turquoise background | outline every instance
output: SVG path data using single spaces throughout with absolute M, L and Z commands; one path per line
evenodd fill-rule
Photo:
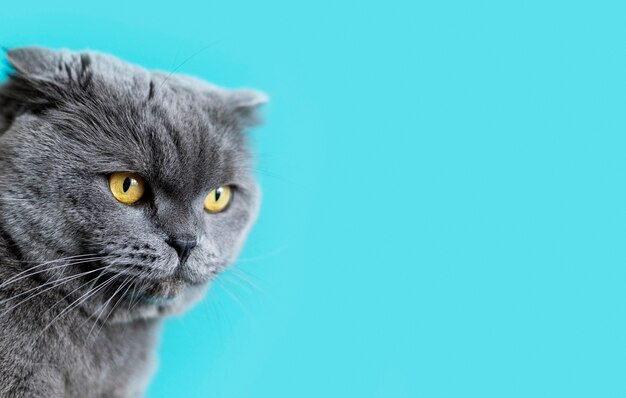
M 267 124 L 251 133 L 258 156 L 256 170 L 265 195 L 261 215 L 236 266 L 220 278 L 203 302 L 187 314 L 167 321 L 159 351 L 160 367 L 146 396 L 151 397 L 626 397 L 626 244 L 626 22 L 626 7 L 619 1 L 313 1 L 179 1 L 173 2 L 5 2 L 0 11 L 0 44 L 8 47 L 29 44 L 103 50 L 148 67 L 194 74 L 228 87 L 251 86 L 267 91 L 273 101 L 264 108 Z

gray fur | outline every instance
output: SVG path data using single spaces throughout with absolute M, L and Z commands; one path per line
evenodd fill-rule
M 255 122 L 255 108 L 267 100 L 263 94 L 250 90 L 226 90 L 188 76 L 146 70 L 105 54 L 31 47 L 8 50 L 7 57 L 14 71 L 0 88 L 0 313 L 0 397 L 140 397 L 154 367 L 153 350 L 162 316 L 183 310 L 200 297 L 211 279 L 234 259 L 258 210 L 258 190 L 249 169 L 244 130 Z M 150 185 L 149 199 L 132 206 L 121 204 L 110 194 L 106 175 L 116 171 L 131 171 L 142 175 Z M 203 199 L 210 190 L 225 183 L 235 186 L 233 201 L 224 213 L 210 214 L 203 210 Z M 174 249 L 166 243 L 168 237 L 195 236 L 200 241 L 182 265 Z

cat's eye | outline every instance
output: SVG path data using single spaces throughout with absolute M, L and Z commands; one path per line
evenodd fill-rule
M 114 197 L 119 201 L 125 204 L 133 204 L 141 199 L 145 191 L 145 184 L 142 178 L 137 174 L 129 172 L 114 172 L 109 177 L 109 187 Z
M 225 185 L 217 188 L 211 191 L 206 197 L 204 201 L 204 209 L 211 213 L 217 213 L 224 210 L 228 205 L 231 200 L 232 196 L 232 191 L 231 186 Z

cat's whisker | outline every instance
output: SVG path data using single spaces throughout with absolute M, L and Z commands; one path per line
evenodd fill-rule
M 222 342 L 222 336 L 221 332 L 218 327 L 219 323 L 218 322 L 219 314 L 217 314 L 217 306 L 214 300 L 203 300 L 200 304 L 203 310 L 203 314 L 206 319 L 210 324 L 213 331 L 217 333 L 219 338 L 218 340 Z
M 52 267 L 47 268 L 40 270 L 24 275 L 21 272 L 21 276 L 17 278 L 11 278 L 0 285 L 0 289 L 4 288 L 11 284 L 44 272 L 50 271 L 55 269 L 64 268 L 77 265 L 105 259 L 110 256 L 102 256 L 98 257 L 86 258 L 77 259 L 73 261 L 68 262 L 67 264 L 63 264 Z M 30 270 L 32 271 L 32 267 Z
M 46 310 L 46 314 L 48 312 L 57 305 L 62 302 L 76 292 L 82 288 L 89 284 L 93 285 L 88 289 L 92 289 L 95 284 L 96 284 L 98 280 L 102 275 L 103 274 L 101 274 L 95 277 L 94 280 L 88 281 L 74 289 Z M 93 271 L 99 270 L 103 270 L 103 269 L 107 268 L 107 266 L 103 266 Z M 80 275 L 83 276 L 85 275 Z
M 158 87 L 156 91 L 154 92 L 159 92 L 166 82 L 170 79 L 172 75 L 189 61 L 202 52 L 209 48 L 212 44 L 209 44 L 189 56 L 181 62 L 181 63 L 168 73 L 168 74 Z
M 50 271 L 61 268 L 65 268 L 73 266 L 92 262 L 104 259 L 105 257 L 101 258 L 92 258 L 82 259 L 79 261 L 77 260 L 69 263 L 34 271 L 31 269 L 32 272 L 14 279 L 5 282 L 5 285 L 1 286 L 3 288 L 11 284 L 19 281 L 45 272 Z
M 266 253 L 261 254 L 256 256 L 245 258 L 240 258 L 235 261 L 235 263 L 244 262 L 253 262 L 273 257 L 282 253 L 286 251 L 287 250 L 287 246 L 286 245 L 277 248 Z
M 42 263 L 39 261 L 31 261 L 23 260 L 19 261 L 19 263 L 24 264 L 44 264 L 56 262 L 62 261 L 70 259 L 92 256 L 103 255 L 103 253 L 98 252 L 100 253 L 84 253 L 82 254 L 65 257 L 49 260 L 44 260 L 44 263 Z
M 133 291 L 130 296 L 129 303 L 129 310 L 130 308 L 131 312 L 134 307 L 132 304 L 133 304 L 133 299 L 137 298 L 136 297 L 137 284 L 135 283 L 133 283 Z
M 272 172 L 262 169 L 257 168 L 259 167 L 250 167 L 249 166 L 248 171 L 258 174 L 264 175 L 275 179 L 294 187 L 303 188 L 305 187 L 302 184 L 286 178 L 282 176 Z
M 242 302 L 228 289 L 225 286 L 222 280 L 218 280 L 220 279 L 219 277 L 212 280 L 217 283 L 220 288 L 224 290 L 225 293 L 229 296 L 241 307 L 244 312 L 249 313 L 248 309 L 244 306 Z
M 222 279 L 237 287 L 239 289 L 244 289 L 242 290 L 248 291 L 255 288 L 254 287 L 253 285 L 247 284 L 240 277 L 239 279 L 237 275 L 230 273 L 226 273 L 222 274 Z
M 98 336 L 102 328 L 116 308 L 123 299 L 124 295 L 126 295 L 132 284 L 133 278 L 128 278 L 130 279 L 125 280 L 112 296 L 113 298 L 118 293 L 125 284 L 129 284 L 122 295 L 116 300 L 112 307 L 108 312 L 106 317 L 101 323 L 99 328 L 94 336 Z M 86 339 L 89 339 L 92 329 L 88 334 Z M 98 317 L 94 325 L 95 326 L 98 322 Z
M 59 286 L 64 283 L 81 278 L 92 271 L 82 273 L 73 275 L 72 275 L 57 279 L 52 280 L 45 283 L 32 288 L 10 297 L 9 299 L 0 300 L 0 305 L 4 304 L 15 299 L 41 289 L 42 288 L 53 284 L 53 288 Z M 48 290 L 47 288 L 44 292 Z M 96 270 L 92 270 L 95 272 Z
M 101 253 L 84 253 L 82 254 L 76 255 L 58 258 L 57 258 L 50 260 L 44 260 L 44 262 L 38 261 L 29 261 L 23 260 L 15 261 L 21 264 L 39 264 L 36 266 L 44 265 L 56 262 L 67 260 L 84 257 L 101 255 Z M 24 272 L 25 272 L 29 270 L 25 270 Z
M 72 309 L 78 307 L 88 299 L 94 295 L 98 292 L 103 290 L 110 283 L 112 283 L 113 278 L 100 286 L 90 291 L 88 291 L 72 303 L 51 320 L 40 332 L 42 334 L 57 320 Z
M 107 280 L 101 285 L 96 288 L 97 291 L 103 291 L 110 286 L 114 284 L 117 280 L 117 279 L 121 278 L 121 275 L 114 275 L 114 276 Z M 86 324 L 100 309 L 103 306 L 99 306 L 96 310 L 83 321 L 80 326 L 82 329 L 82 326 Z
M 107 308 L 109 304 L 115 297 L 123 288 L 127 284 L 133 279 L 131 278 L 126 278 L 120 285 L 105 303 L 101 307 L 95 320 L 92 326 L 89 331 L 85 340 L 88 340 L 91 334 L 98 323 L 102 315 Z M 120 300 L 119 299 L 109 311 L 106 317 L 102 322 L 103 325 L 109 317 Z M 129 286 L 130 288 L 130 283 Z
M 250 276 L 244 272 L 240 269 L 238 269 L 234 266 L 228 269 L 233 272 L 234 276 L 238 277 L 239 278 L 244 282 L 248 284 L 251 287 L 259 291 L 264 292 L 264 289 L 259 286 L 259 284 L 255 283 Z
M 13 309 L 32 299 L 33 298 L 38 296 L 43 293 L 56 288 L 64 283 L 74 280 L 78 279 L 84 276 L 107 268 L 107 266 L 87 271 L 77 274 L 47 282 L 44 284 L 28 290 L 19 294 L 6 299 L 0 301 L 0 305 L 4 304 L 26 294 L 36 291 L 40 289 L 46 285 L 53 285 L 34 294 L 29 296 L 25 299 L 7 309 L 1 314 L 4 315 L 9 312 Z
M 141 285 L 140 285 L 138 290 L 143 291 L 148 284 L 150 282 L 146 279 L 144 279 L 144 276 L 149 274 L 151 272 L 147 271 L 144 271 L 138 278 L 140 281 Z M 141 295 L 136 295 L 136 300 L 133 304 L 131 297 L 130 310 L 131 312 L 141 300 Z
M 20 276 L 24 275 L 24 274 L 44 266 L 57 262 L 71 260 L 81 260 L 86 256 L 91 256 L 98 255 L 95 253 L 93 254 L 86 254 L 74 256 L 67 257 L 65 258 L 47 261 L 43 263 L 37 265 L 20 272 L 7 280 L 0 284 L 0 289 L 15 281 L 20 279 Z M 47 268 L 47 270 L 51 268 Z

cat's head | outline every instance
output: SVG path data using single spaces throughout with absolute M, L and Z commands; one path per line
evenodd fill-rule
M 263 94 L 250 90 L 226 90 L 194 78 L 173 73 L 152 72 L 98 52 L 77 52 L 30 47 L 8 50 L 7 56 L 13 71 L 0 90 L 0 229 L 25 267 L 39 267 L 46 280 L 59 281 L 58 288 L 71 294 L 74 288 L 78 299 L 91 292 L 84 304 L 96 311 L 103 307 L 106 313 L 117 303 L 116 318 L 123 319 L 154 316 L 183 308 L 200 295 L 211 278 L 234 259 L 257 212 L 259 192 L 250 170 L 244 130 L 255 122 L 255 108 L 267 100 Z

